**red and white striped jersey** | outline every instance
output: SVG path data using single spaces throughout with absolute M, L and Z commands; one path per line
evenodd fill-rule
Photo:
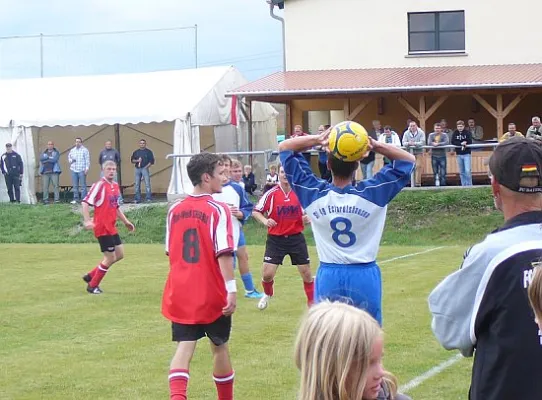
M 118 183 L 102 178 L 93 185 L 83 201 L 94 207 L 94 216 L 93 220 L 95 225 L 94 231 L 95 237 L 110 235 L 116 235 L 118 232 L 116 228 L 117 212 L 119 205 L 118 201 L 120 194 Z

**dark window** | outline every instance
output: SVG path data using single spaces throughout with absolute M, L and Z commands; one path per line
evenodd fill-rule
M 447 11 L 445 12 L 434 12 L 412 13 L 408 13 L 409 45 L 409 53 L 454 52 L 465 52 L 465 26 L 464 11 Z

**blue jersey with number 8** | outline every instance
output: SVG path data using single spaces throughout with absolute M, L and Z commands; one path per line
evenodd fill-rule
M 361 181 L 355 186 L 349 185 L 342 189 L 316 177 L 307 162 L 301 154 L 289 151 L 282 151 L 279 156 L 289 182 L 310 219 L 320 262 L 331 264 L 358 264 L 375 262 L 384 227 L 388 203 L 408 184 L 414 163 L 406 161 L 395 161 L 390 165 L 384 166 L 372 179 Z

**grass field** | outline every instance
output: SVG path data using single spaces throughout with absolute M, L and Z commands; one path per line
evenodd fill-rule
M 0 286 L 0 399 L 18 400 L 29 399 L 167 399 L 167 368 L 175 347 L 170 341 L 170 326 L 160 313 L 160 301 L 168 264 L 161 245 L 127 243 L 125 260 L 113 268 L 102 284 L 105 294 L 101 296 L 88 296 L 80 276 L 96 264 L 99 254 L 97 244 L 2 244 L 0 251 L 3 256 Z M 453 246 L 384 262 L 391 259 L 431 249 L 435 247 L 427 240 L 425 246 L 382 246 L 378 259 L 382 264 L 384 291 L 385 364 L 404 384 L 456 354 L 442 350 L 431 334 L 427 297 L 432 288 L 445 276 L 459 266 L 465 245 Z M 294 268 L 287 265 L 280 269 L 276 281 L 276 297 L 265 312 L 258 311 L 254 300 L 239 298 L 232 335 L 231 350 L 236 376 L 236 399 L 243 400 L 294 400 L 299 378 L 292 359 L 293 341 L 305 304 L 301 281 Z M 415 400 L 462 399 L 467 397 L 471 360 L 462 360 L 410 391 L 409 395 Z M 189 391 L 190 399 L 216 399 L 211 377 L 210 353 L 207 342 L 201 341 L 192 364 Z M 249 248 L 254 273 L 257 278 L 264 247 L 252 244 Z M 311 248 L 312 259 L 316 260 L 315 248 Z

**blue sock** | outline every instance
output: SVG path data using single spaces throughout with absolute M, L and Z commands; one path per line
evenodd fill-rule
M 242 275 L 241 276 L 245 289 L 247 292 L 251 292 L 255 290 L 253 282 L 252 274 L 250 272 Z

